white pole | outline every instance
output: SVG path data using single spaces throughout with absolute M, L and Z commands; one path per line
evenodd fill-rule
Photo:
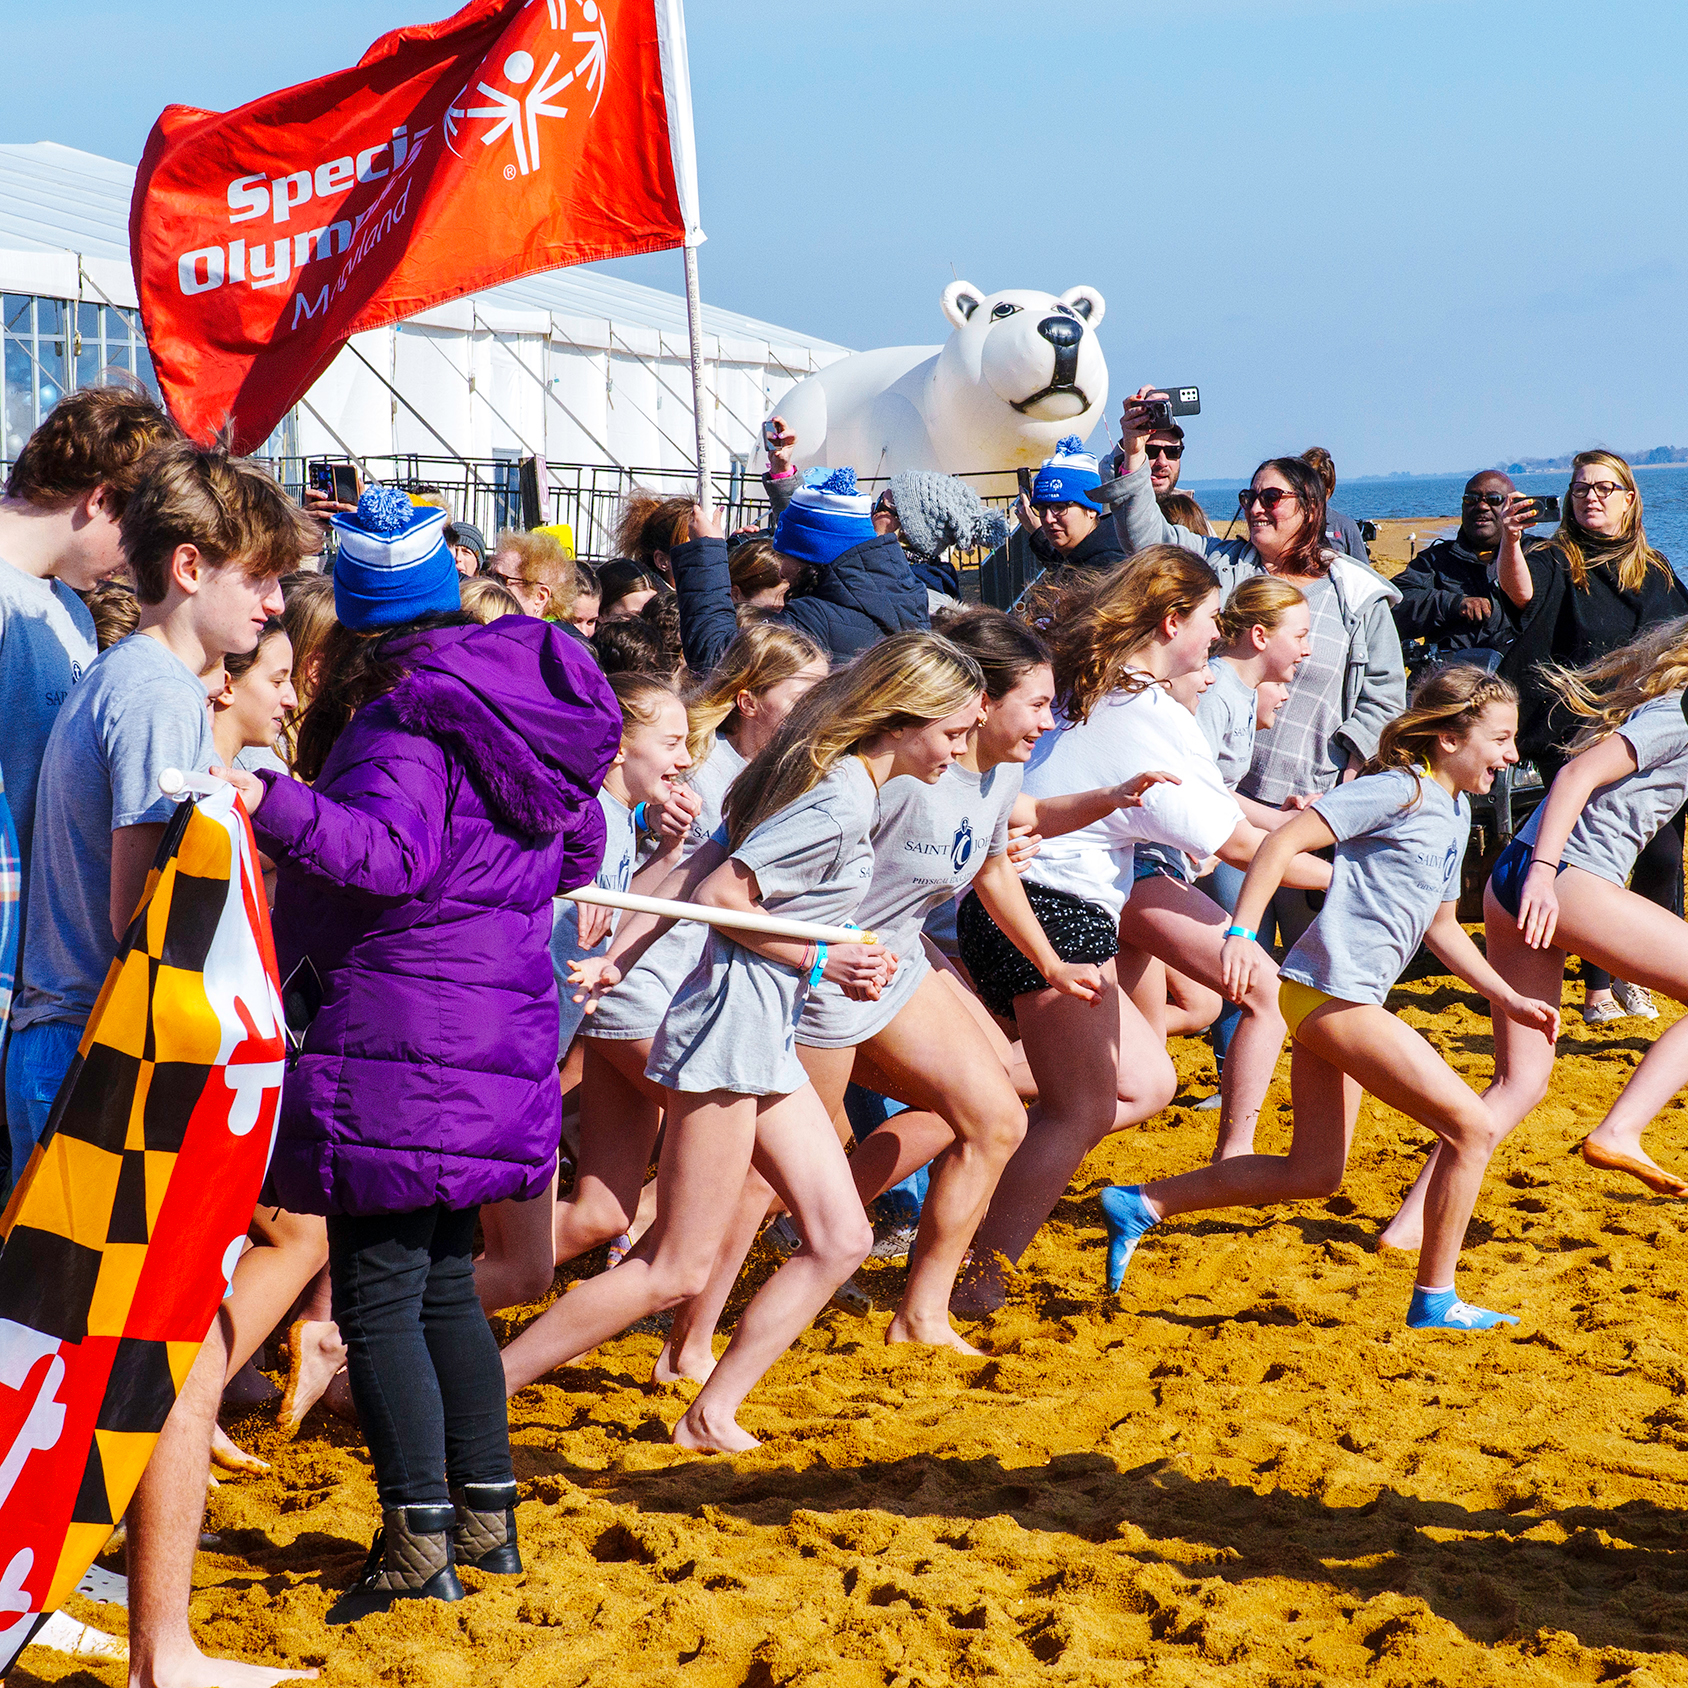
M 730 911 L 692 903 L 619 892 L 590 886 L 565 894 L 570 901 L 699 922 L 715 926 L 832 945 L 841 944 L 875 944 L 878 940 L 873 932 L 793 920 L 754 911 Z
M 696 247 L 688 243 L 683 249 L 684 257 L 690 364 L 692 381 L 696 443 L 697 502 L 707 510 L 711 508 L 707 427 L 704 408 L 703 335 Z

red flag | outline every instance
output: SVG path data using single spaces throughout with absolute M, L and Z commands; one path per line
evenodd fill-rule
M 700 241 L 681 0 L 474 0 L 445 22 L 396 30 L 377 41 L 354 68 L 260 98 L 226 115 L 172 106 L 156 122 L 138 170 L 130 214 L 132 263 L 149 346 L 167 405 L 189 433 L 204 440 L 232 418 L 239 449 L 256 449 L 352 335 L 526 273 Z

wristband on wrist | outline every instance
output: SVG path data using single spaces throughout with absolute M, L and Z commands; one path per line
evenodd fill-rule
M 1532 854 L 1530 860 L 1532 865 L 1543 865 L 1548 866 L 1556 871 L 1560 868 L 1560 863 L 1543 858 Z
M 1257 940 L 1257 931 L 1233 924 L 1225 934 L 1225 938 L 1240 937 L 1252 941 Z
M 818 942 L 815 946 L 815 957 L 808 978 L 810 988 L 817 988 L 823 975 L 829 949 L 825 942 Z
M 648 807 L 645 802 L 639 802 L 633 810 L 633 819 L 636 831 L 641 830 L 652 830 L 649 826 L 647 820 L 647 811 Z

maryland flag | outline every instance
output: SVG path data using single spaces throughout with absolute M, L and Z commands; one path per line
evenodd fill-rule
M 255 843 L 231 787 L 199 803 L 184 802 L 166 832 L 143 899 L 114 962 L 47 1125 L 0 1223 L 0 1673 L 82 1577 L 123 1512 L 234 1274 L 273 1144 L 286 1051 L 277 970 Z

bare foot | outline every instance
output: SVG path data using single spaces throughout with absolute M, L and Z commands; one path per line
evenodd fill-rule
M 282 1393 L 268 1377 L 258 1370 L 253 1360 L 249 1359 L 225 1385 L 222 1398 L 225 1403 L 238 1406 L 266 1405 L 278 1399 Z
M 284 1680 L 318 1677 L 315 1669 L 285 1669 L 207 1657 L 189 1640 L 182 1646 L 138 1656 L 132 1653 L 128 1688 L 270 1688 Z
M 1422 1212 L 1410 1219 L 1398 1215 L 1379 1235 L 1377 1243 L 1378 1251 L 1417 1251 L 1422 1248 L 1423 1236 Z
M 655 1384 L 667 1385 L 686 1380 L 705 1383 L 717 1365 L 712 1351 L 708 1351 L 708 1359 L 704 1360 L 701 1353 L 695 1356 L 683 1349 L 677 1357 L 673 1351 L 673 1340 L 671 1335 L 664 1344 L 654 1365 L 651 1381 Z
M 892 1318 L 884 1339 L 887 1344 L 915 1344 L 948 1348 L 971 1357 L 985 1358 L 983 1352 L 970 1344 L 950 1326 L 947 1316 L 935 1324 L 923 1319 L 914 1319 L 900 1312 Z
M 1632 1152 L 1598 1142 L 1592 1134 L 1582 1142 L 1581 1153 L 1586 1163 L 1597 1168 L 1625 1173 L 1637 1179 L 1654 1192 L 1669 1197 L 1678 1198 L 1688 1195 L 1688 1182 L 1667 1172 L 1635 1145 Z
M 743 1452 L 759 1447 L 760 1442 L 746 1432 L 730 1417 L 721 1422 L 710 1420 L 695 1405 L 676 1425 L 671 1438 L 674 1445 L 700 1452 Z
M 336 1373 L 345 1365 L 346 1351 L 335 1322 L 298 1319 L 288 1332 L 289 1379 L 278 1416 L 285 1435 L 291 1437 L 296 1433 L 310 1410 L 327 1391 Z
M 233 1472 L 260 1474 L 267 1472 L 271 1469 L 270 1465 L 260 1458 L 242 1449 L 231 1440 L 220 1425 L 213 1425 L 210 1454 L 213 1464 L 220 1469 Z

